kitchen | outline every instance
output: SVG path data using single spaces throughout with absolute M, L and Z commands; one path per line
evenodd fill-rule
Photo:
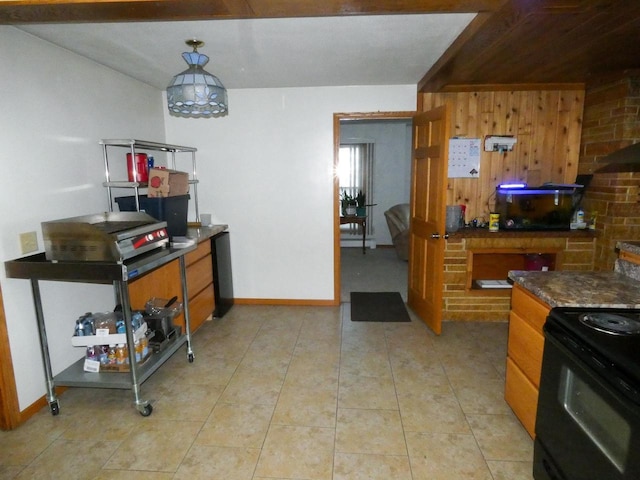
M 25 86 L 7 100 L 2 128 L 8 141 L 3 158 L 5 185 L 3 192 L 2 258 L 17 257 L 16 233 L 37 229 L 42 220 L 103 210 L 104 197 L 100 191 L 103 175 L 97 142 L 109 130 L 109 136 L 149 139 L 167 138 L 184 145 L 194 145 L 212 161 L 200 163 L 203 178 L 210 178 L 210 192 L 203 194 L 203 204 L 208 204 L 219 222 L 231 222 L 238 239 L 234 251 L 243 251 L 244 262 L 234 264 L 236 277 L 243 280 L 240 290 L 245 298 L 316 300 L 331 302 L 333 295 L 333 270 L 326 258 L 333 258 L 332 238 L 325 234 L 333 228 L 331 207 L 332 115 L 337 111 L 406 111 L 415 109 L 415 86 L 314 88 L 311 100 L 307 89 L 229 91 L 229 101 L 234 115 L 216 120 L 214 126 L 196 121 L 187 127 L 164 113 L 162 93 L 9 27 L 2 27 L 2 59 L 11 67 L 2 80 L 3 91 L 15 91 L 16 85 Z M 35 330 L 29 287 L 2 279 L 3 295 L 22 409 L 42 395 L 42 375 L 38 361 L 33 363 Z M 74 297 L 83 297 L 71 312 L 110 308 L 110 289 L 99 286 L 73 286 Z M 60 336 L 51 342 L 65 346 L 54 353 L 61 363 L 73 360 L 66 348 L 68 311 L 53 309 L 52 325 L 60 326 Z M 314 152 L 293 169 L 277 154 L 284 148 Z M 282 237 L 280 231 L 292 232 L 292 217 L 310 210 L 318 212 L 300 233 Z M 287 268 L 273 252 L 281 251 L 306 258 L 304 268 Z M 70 287 L 51 284 L 45 292 L 45 302 L 52 305 Z M 264 177 L 288 186 L 299 184 L 300 173 L 315 179 L 284 195 L 276 183 L 263 183 Z M 307 128 L 295 120 L 303 117 L 319 128 L 310 139 Z M 289 131 L 287 139 L 275 140 L 275 132 Z M 291 278 L 290 284 L 273 283 L 272 278 Z M 237 185 L 248 185 L 239 202 Z M 256 141 L 248 144 L 242 140 L 249 131 Z M 136 93 L 119 100 L 121 89 Z M 95 97 L 87 86 L 92 84 L 100 87 Z M 269 167 L 256 168 L 268 156 Z M 288 200 L 292 193 L 299 201 L 293 206 Z M 72 92 L 58 87 L 76 85 Z M 265 195 L 273 199 L 267 204 L 261 203 Z M 255 248 L 255 239 L 260 238 L 260 249 Z M 309 282 L 308 272 L 314 272 L 313 282 Z M 27 79 L 43 79 L 29 85 Z M 265 145 L 271 145 L 269 154 L 265 154 Z M 274 217 L 273 212 L 286 212 Z

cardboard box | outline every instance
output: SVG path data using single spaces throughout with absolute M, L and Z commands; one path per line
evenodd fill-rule
M 149 172 L 148 177 L 148 197 L 169 197 L 183 195 L 189 194 L 189 173 L 167 169 L 152 168 Z
M 105 345 L 127 343 L 126 334 L 122 333 L 120 334 L 99 335 L 87 336 L 72 336 L 71 340 L 73 346 L 84 346 Z M 134 333 L 134 340 L 140 340 L 145 334 L 148 329 L 147 323 L 143 323 Z
M 106 373 L 112 372 L 110 373 L 129 372 L 130 368 L 129 362 L 125 364 L 115 364 L 109 365 L 101 364 L 99 368 L 99 372 Z M 150 357 L 152 352 L 150 348 L 149 348 L 146 356 L 135 365 L 139 366 L 143 365 Z

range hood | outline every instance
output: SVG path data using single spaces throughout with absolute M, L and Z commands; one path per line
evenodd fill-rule
M 628 146 L 599 159 L 598 158 L 597 164 L 603 164 L 603 166 L 595 170 L 595 173 L 610 173 L 633 172 L 640 171 L 640 142 Z

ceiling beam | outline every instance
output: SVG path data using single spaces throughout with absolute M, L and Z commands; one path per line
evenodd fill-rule
M 496 11 L 506 0 L 20 0 L 0 0 L 0 24 L 57 23 L 123 22 L 142 21 L 177 21 L 223 19 L 265 18 L 390 14 L 461 13 Z

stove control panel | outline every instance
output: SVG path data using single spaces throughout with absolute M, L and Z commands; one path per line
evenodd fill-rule
M 127 259 L 148 251 L 167 245 L 169 242 L 169 236 L 165 227 L 163 227 L 121 240 L 118 243 L 118 247 L 123 259 Z

